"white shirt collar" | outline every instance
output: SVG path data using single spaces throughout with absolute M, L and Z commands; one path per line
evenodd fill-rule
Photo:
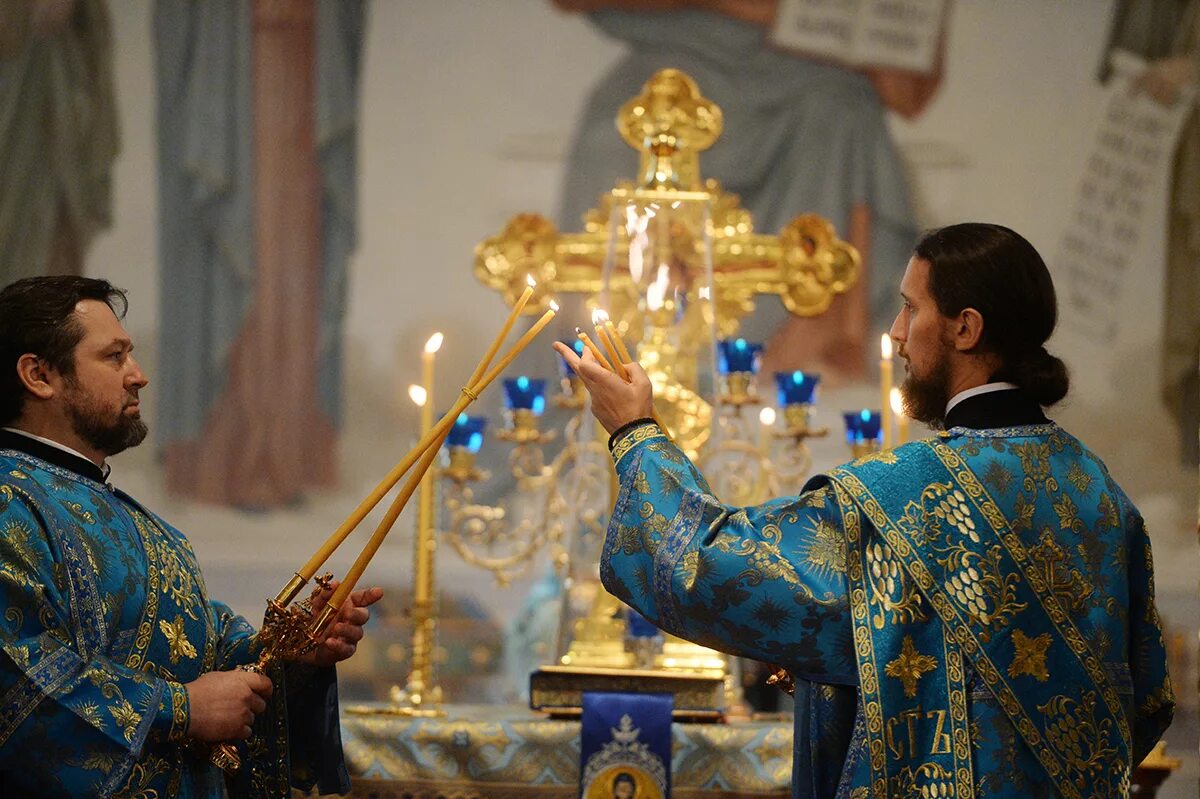
M 953 396 L 946 405 L 945 414 L 948 415 L 952 408 L 968 398 L 988 393 L 1005 390 L 1017 389 L 1020 387 L 1010 382 L 992 382 L 961 391 Z
M 37 441 L 41 443 L 55 448 L 75 456 L 91 463 L 92 461 L 80 452 L 53 440 L 42 437 L 14 427 L 4 427 L 3 430 L 17 434 Z M 99 466 L 106 481 L 111 471 L 111 466 L 106 463 Z

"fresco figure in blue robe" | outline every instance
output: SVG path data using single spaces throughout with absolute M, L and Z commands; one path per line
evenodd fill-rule
M 338 731 L 335 663 L 352 655 L 379 589 L 358 592 L 343 608 L 332 634 L 311 653 L 267 676 L 236 669 L 257 659 L 261 648 L 253 626 L 209 595 L 191 546 L 183 534 L 111 483 L 107 458 L 143 441 L 148 429 L 140 414 L 139 393 L 149 382 L 132 354 L 133 344 L 119 320 L 125 309 L 125 295 L 105 281 L 78 276 L 21 279 L 0 293 L 0 551 L 0 795 L 72 797 L 288 797 L 292 788 L 348 791 Z M 211 745 L 224 741 L 238 742 L 243 767 L 228 779 L 208 761 Z
M 745 509 L 722 504 L 701 475 L 651 419 L 650 384 L 636 365 L 628 385 L 590 360 L 568 355 L 591 392 L 594 412 L 608 430 L 621 486 L 600 565 L 605 587 L 667 631 L 714 648 L 783 666 L 797 683 L 795 797 L 1125 797 L 1133 770 L 1169 725 L 1175 707 L 1154 599 L 1150 542 L 1140 515 L 1094 452 L 1044 415 L 1069 389 L 1065 364 L 1044 349 L 1058 315 L 1053 285 L 1041 257 L 1023 237 L 1001 226 L 969 223 L 936 230 L 920 239 L 900 285 L 902 305 L 890 332 L 907 369 L 902 391 L 907 414 L 942 431 L 931 438 L 872 453 L 812 479 L 801 494 Z
M 890 321 L 892 291 L 917 230 L 905 166 L 887 123 L 888 110 L 910 119 L 919 116 L 935 96 L 943 76 L 941 54 L 929 74 L 879 67 L 852 69 L 803 52 L 785 50 L 773 44 L 770 33 L 776 17 L 777 0 L 696 0 L 553 0 L 561 10 L 585 13 L 593 28 L 623 45 L 626 51 L 597 78 L 580 113 L 567 158 L 558 222 L 561 230 L 578 230 L 583 215 L 620 181 L 636 175 L 637 155 L 613 129 L 618 108 L 641 92 L 644 83 L 658 70 L 669 67 L 684 71 L 697 81 L 703 94 L 723 110 L 724 133 L 702 159 L 704 177 L 716 179 L 752 213 L 756 230 L 774 234 L 800 213 L 819 213 L 862 254 L 864 267 L 858 283 L 823 315 L 805 319 L 790 317 L 776 297 L 757 297 L 755 312 L 742 321 L 741 335 L 767 343 L 766 369 L 806 369 L 856 376 L 863 374 L 868 348 Z

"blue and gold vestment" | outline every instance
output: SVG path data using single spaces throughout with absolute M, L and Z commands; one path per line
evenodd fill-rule
M 253 661 L 259 653 L 254 628 L 223 604 L 209 599 L 190 544 L 179 532 L 124 493 L 74 468 L 64 468 L 53 450 L 37 443 L 29 447 L 55 462 L 0 445 L 0 787 L 0 795 L 72 797 L 222 797 L 227 789 L 221 771 L 207 764 L 207 751 L 185 737 L 190 713 L 185 685 L 211 670 L 226 670 Z M 324 787 L 344 789 L 333 670 L 289 667 L 272 676 L 277 688 L 251 739 L 240 746 L 244 766 L 227 787 L 231 796 L 290 797 L 291 783 L 310 788 L 320 771 Z M 16 434 L 4 432 L 9 445 Z
M 1115 797 L 1128 795 L 1131 765 L 1139 762 L 1170 722 L 1173 701 L 1153 592 L 1150 546 L 1140 515 L 1095 455 L 1059 426 L 1048 423 L 986 430 L 961 428 L 853 462 L 812 480 L 801 495 L 746 509 L 720 504 L 694 466 L 652 423 L 619 434 L 613 448 L 621 489 L 606 540 L 600 572 L 607 588 L 669 632 L 720 650 L 781 665 L 797 678 L 795 790 L 796 797 Z

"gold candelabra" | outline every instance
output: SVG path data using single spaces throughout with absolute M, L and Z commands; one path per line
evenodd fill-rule
M 417 522 L 411 667 L 406 685 L 392 687 L 390 712 L 404 715 L 441 717 L 442 692 L 435 679 L 433 657 L 436 640 L 436 572 L 434 555 L 438 542 L 444 540 L 465 563 L 490 571 L 502 588 L 527 571 L 541 552 L 551 547 L 553 561 L 561 568 L 568 562 L 564 540 L 568 522 L 578 523 L 575 533 L 597 540 L 602 537 L 607 508 L 611 505 L 611 469 L 606 446 L 588 431 L 592 428 L 584 423 L 585 396 L 576 379 L 563 379 L 564 392 L 552 398 L 555 405 L 575 411 L 564 429 L 565 447 L 548 461 L 543 446 L 557 439 L 557 432 L 539 429 L 538 414 L 529 408 L 512 408 L 508 413 L 508 426 L 496 433 L 495 438 L 513 445 L 508 467 L 516 488 L 510 503 L 493 505 L 475 502 L 474 486 L 491 478 L 490 473 L 477 467 L 475 451 L 482 443 L 469 437 L 483 432 L 474 428 L 475 416 L 459 420 L 475 431 L 450 442 L 444 465 L 431 471 L 428 510 L 423 506 Z M 441 487 L 442 525 L 437 524 L 433 486 Z M 427 408 L 428 392 L 419 392 L 423 407 Z

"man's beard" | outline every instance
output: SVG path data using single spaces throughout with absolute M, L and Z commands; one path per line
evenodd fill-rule
M 943 429 L 950 381 L 950 360 L 945 349 L 938 353 L 938 357 L 930 373 L 924 377 L 917 377 L 910 368 L 900 388 L 904 414 L 910 418 L 926 424 L 935 429 Z
M 148 427 L 139 416 L 130 416 L 125 413 L 125 408 L 137 399 L 132 395 L 129 403 L 113 418 L 111 412 L 98 403 L 77 384 L 68 380 L 70 391 L 67 407 L 69 418 L 73 431 L 87 444 L 107 456 L 113 456 L 129 448 L 139 445 L 148 435 Z

